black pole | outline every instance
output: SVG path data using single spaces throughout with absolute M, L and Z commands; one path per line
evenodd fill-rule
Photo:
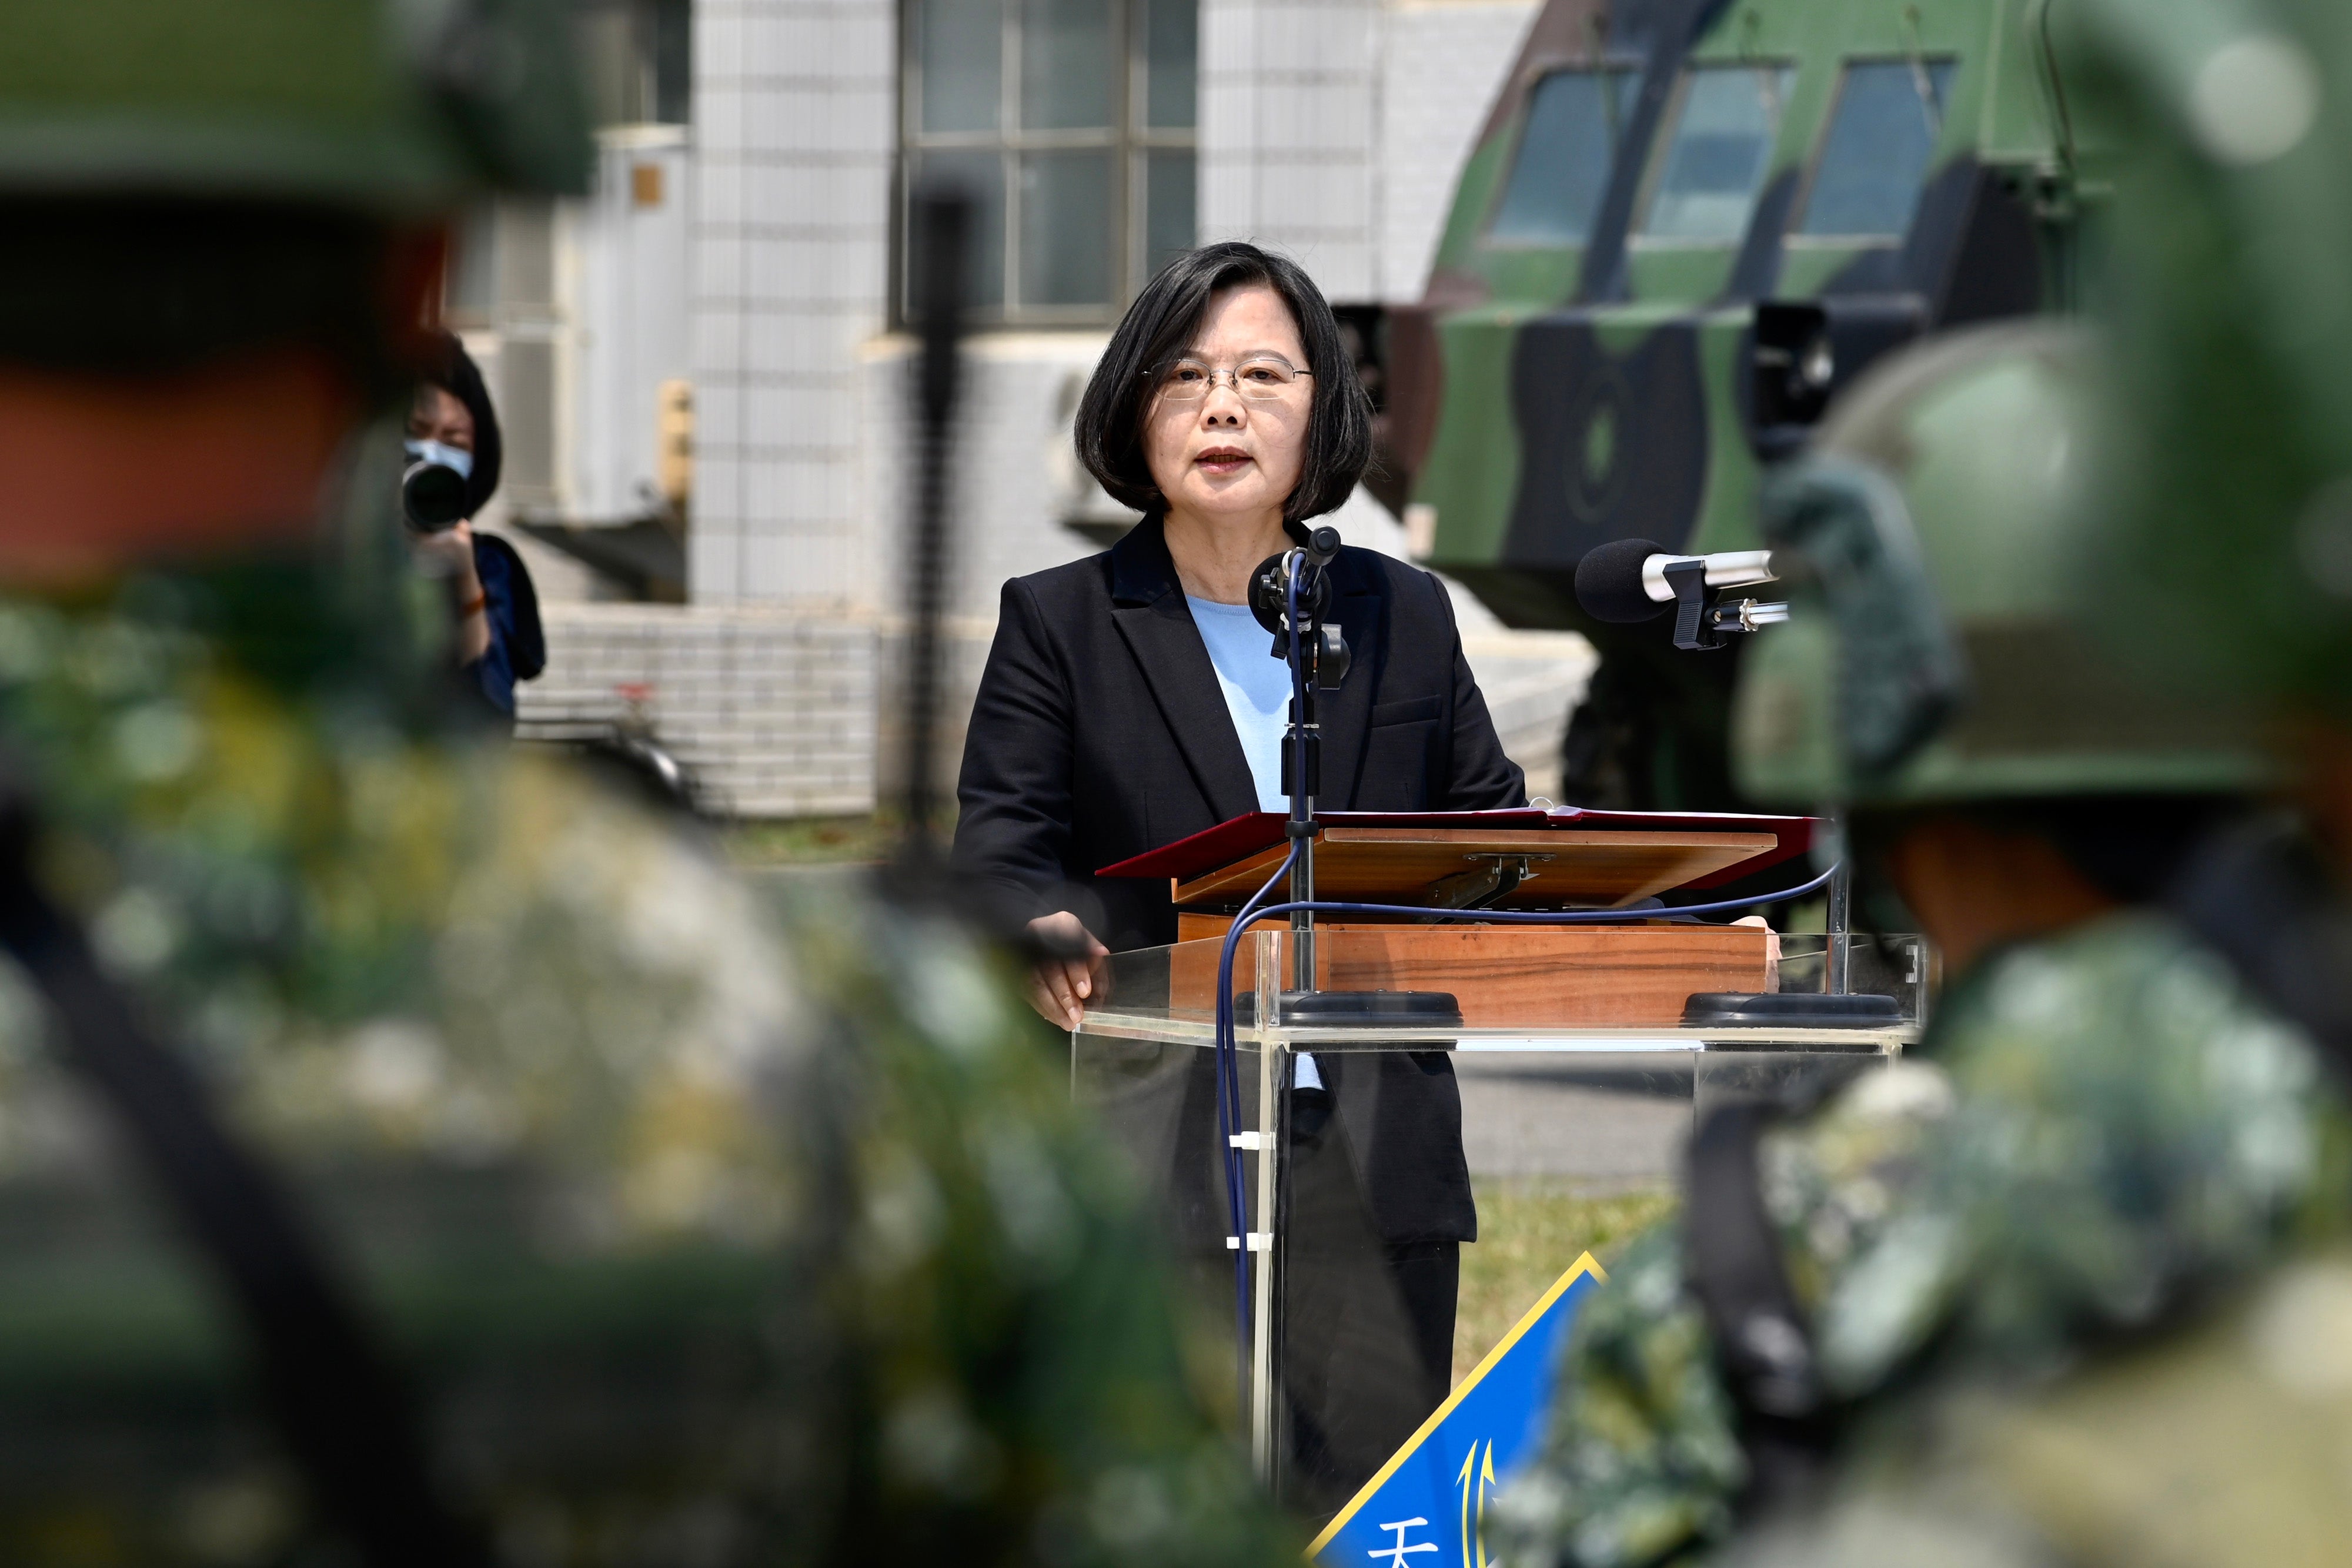
M 948 568 L 947 485 L 952 416 L 958 392 L 960 347 L 967 286 L 972 203 L 963 190 L 929 185 L 915 194 L 910 216 L 913 264 L 909 292 L 920 348 L 914 381 L 918 451 L 914 509 L 908 531 L 910 620 L 905 699 L 904 808 L 907 847 L 912 854 L 928 854 L 936 807 L 934 755 L 939 704 L 940 635 Z

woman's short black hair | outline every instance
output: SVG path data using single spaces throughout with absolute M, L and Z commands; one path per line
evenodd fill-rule
M 1285 505 L 1285 520 L 1293 523 L 1335 510 L 1346 501 L 1369 463 L 1371 451 L 1371 410 L 1327 299 L 1296 261 L 1244 242 L 1226 241 L 1202 246 L 1173 260 L 1147 285 L 1122 318 L 1076 413 L 1075 439 L 1078 458 L 1114 500 L 1150 515 L 1167 510 L 1146 461 L 1142 423 L 1163 368 L 1192 346 L 1213 297 L 1224 289 L 1257 284 L 1272 287 L 1286 301 L 1299 328 L 1311 372 L 1313 395 L 1300 480 Z
M 454 395 L 468 411 L 474 425 L 473 464 L 467 483 L 467 517 L 477 516 L 493 496 L 499 485 L 502 465 L 502 439 L 498 419 L 480 370 L 456 335 L 444 331 L 429 350 L 423 380 Z

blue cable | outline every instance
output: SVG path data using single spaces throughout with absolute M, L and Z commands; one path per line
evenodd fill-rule
M 1564 911 L 1501 911 L 1487 909 L 1437 909 L 1425 906 L 1317 901 L 1269 904 L 1255 911 L 1255 919 L 1303 909 L 1320 914 L 1365 914 L 1522 924 L 1615 924 L 1727 912 L 1801 897 L 1823 888 L 1840 868 L 1834 865 L 1806 883 L 1773 893 L 1706 904 L 1651 909 Z
M 1241 1410 L 1247 1420 L 1251 1312 L 1248 1286 L 1248 1249 L 1242 1155 L 1233 1143 L 1241 1114 L 1231 976 L 1239 940 L 1256 917 L 1258 906 L 1288 874 L 1297 857 L 1298 844 L 1295 841 L 1277 872 L 1244 904 L 1226 935 L 1221 955 L 1213 1064 L 1215 1072 L 1221 1146 L 1231 1236 L 1235 1237 L 1235 1297 Z

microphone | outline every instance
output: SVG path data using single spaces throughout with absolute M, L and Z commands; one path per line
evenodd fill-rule
M 1298 604 L 1301 616 L 1318 622 L 1329 610 L 1331 589 L 1323 570 L 1335 560 L 1343 544 L 1338 528 L 1324 525 L 1312 530 L 1301 552 L 1304 558 Z M 1267 557 L 1253 572 L 1247 602 L 1259 624 L 1277 637 L 1277 649 L 1287 649 L 1287 582 L 1286 564 L 1287 550 Z M 1286 657 L 1286 652 L 1277 651 L 1275 657 Z
M 1586 612 L 1603 622 L 1632 623 L 1652 620 L 1675 605 L 1677 596 L 1666 575 L 1666 568 L 1685 563 L 1703 564 L 1705 587 L 1713 589 L 1738 587 L 1777 580 L 1769 550 L 1727 552 L 1700 557 L 1673 554 L 1655 542 L 1639 538 L 1611 541 L 1587 552 L 1578 565 L 1574 581 L 1578 600 Z

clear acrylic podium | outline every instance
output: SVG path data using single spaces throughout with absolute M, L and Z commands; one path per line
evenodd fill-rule
M 1344 1504 L 1581 1252 L 1668 1208 L 1693 1122 L 1727 1095 L 1802 1103 L 1896 1057 L 1923 1027 L 1929 954 L 1916 936 L 1845 936 L 1847 990 L 1892 998 L 1886 1016 L 1860 1022 L 1684 1015 L 1691 992 L 1822 993 L 1830 938 L 1664 923 L 1554 928 L 1549 946 L 1499 926 L 1457 927 L 1434 946 L 1429 926 L 1319 927 L 1309 938 L 1318 988 L 1356 997 L 1399 990 L 1453 997 L 1458 1018 L 1303 1018 L 1284 995 L 1299 951 L 1289 930 L 1255 928 L 1240 940 L 1234 969 L 1245 1226 L 1232 1236 L 1215 1098 L 1214 1000 L 1220 940 L 1202 940 L 1118 955 L 1108 961 L 1073 1047 L 1073 1089 L 1124 1148 L 1164 1215 L 1171 1243 L 1229 1345 L 1236 1321 L 1233 1257 L 1247 1252 L 1251 1332 L 1244 1421 L 1260 1473 L 1281 1499 L 1311 1518 Z

